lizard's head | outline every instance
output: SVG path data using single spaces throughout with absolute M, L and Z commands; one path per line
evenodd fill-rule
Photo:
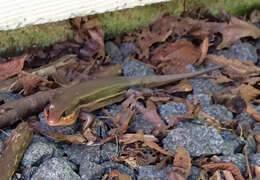
M 44 111 L 44 117 L 49 126 L 67 126 L 72 124 L 76 121 L 78 114 L 78 112 L 75 108 L 75 110 L 70 112 L 66 111 L 66 106 L 54 104 L 51 104 L 45 108 Z

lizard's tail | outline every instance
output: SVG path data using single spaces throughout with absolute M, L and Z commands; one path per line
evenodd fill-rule
M 152 76 L 148 76 L 140 78 L 136 78 L 136 84 L 132 84 L 135 85 L 139 85 L 145 87 L 156 87 L 164 85 L 178 81 L 183 79 L 190 78 L 201 75 L 214 70 L 224 67 L 224 65 L 219 65 L 221 66 L 217 66 L 205 69 L 195 72 L 179 74 L 166 75 Z

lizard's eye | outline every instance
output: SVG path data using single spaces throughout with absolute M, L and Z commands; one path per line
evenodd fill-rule
M 65 117 L 66 115 L 65 110 L 61 115 L 61 117 Z

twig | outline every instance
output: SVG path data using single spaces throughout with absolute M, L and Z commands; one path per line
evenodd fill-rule
M 39 92 L 30 96 L 25 97 L 17 100 L 11 101 L 8 102 L 0 106 L 0 128 L 13 124 L 22 118 L 24 118 L 31 114 L 40 112 L 48 102 L 52 99 L 57 95 L 61 94 L 64 90 L 64 88 L 56 88 L 58 89 L 54 89 L 42 92 Z
M 53 62 L 35 69 L 32 71 L 28 71 L 31 72 L 33 74 L 40 76 L 49 76 L 55 73 L 57 69 L 58 68 L 66 65 L 76 61 L 76 55 L 66 55 Z M 21 89 L 22 88 L 22 84 L 18 81 L 18 79 L 16 75 L 15 77 L 5 80 L 0 83 L 0 92 L 8 92 L 16 90 L 16 91 Z
M 251 170 L 249 165 L 248 154 L 248 149 L 246 145 L 244 148 L 245 159 L 246 161 L 247 173 L 249 177 L 249 180 L 253 180 Z
M 17 127 L 12 133 L 8 139 L 5 147 L 2 152 L 2 154 L 0 158 L 0 169 L 1 179 L 11 179 L 11 178 L 18 166 L 20 162 L 27 147 L 31 141 L 33 133 L 33 131 L 26 122 L 21 122 Z

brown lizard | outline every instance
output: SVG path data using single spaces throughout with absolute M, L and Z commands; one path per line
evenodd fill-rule
M 66 89 L 63 95 L 55 97 L 50 103 L 50 105 L 44 110 L 45 118 L 48 124 L 52 126 L 63 126 L 73 124 L 76 120 L 78 116 L 81 109 L 83 108 L 89 112 L 90 112 L 108 105 L 118 102 L 122 101 L 125 97 L 126 91 L 129 87 L 133 86 L 150 87 L 156 87 L 164 85 L 178 81 L 183 79 L 195 77 L 220 68 L 224 66 L 215 66 L 217 67 L 208 68 L 200 71 L 188 73 L 181 74 L 165 75 L 159 75 L 139 77 L 115 77 L 103 78 L 89 81 L 78 84 L 73 86 Z

